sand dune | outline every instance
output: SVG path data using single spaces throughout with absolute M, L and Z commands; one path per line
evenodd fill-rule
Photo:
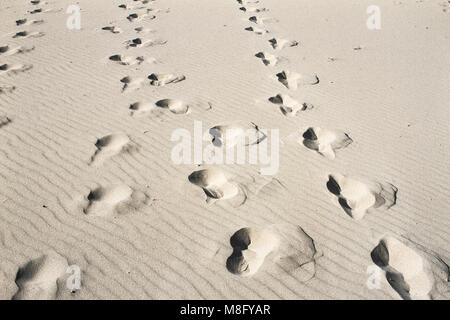
M 195 0 L 112 0 L 80 0 L 81 28 L 71 27 L 70 0 L 2 0 L 0 6 L 0 265 L 0 299 L 449 299 L 450 230 L 449 93 L 450 10 L 441 1 L 385 1 L 381 7 L 381 30 L 367 28 L 367 3 L 357 0 L 339 2 L 339 14 L 331 0 Z M 275 131 L 279 135 L 278 168 L 274 174 L 262 174 L 263 165 L 250 162 L 211 164 L 206 156 L 242 146 L 247 153 L 255 146 L 272 150 Z M 179 164 L 172 160 L 174 132 L 191 133 L 191 160 Z M 81 288 L 74 290 L 66 282 L 73 267 L 81 269 Z M 201 151 L 201 159 L 194 158 L 195 147 Z

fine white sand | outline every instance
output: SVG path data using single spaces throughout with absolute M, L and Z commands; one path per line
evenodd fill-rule
M 66 28 L 71 0 L 1 0 L 0 5 L 0 299 L 422 299 L 449 299 L 450 229 L 450 89 L 450 5 L 448 1 L 284 0 L 237 1 L 233 0 L 80 0 L 81 30 Z M 201 133 L 217 132 L 210 144 L 215 150 L 234 147 L 243 131 L 253 130 L 257 139 L 246 146 L 268 142 L 261 137 L 263 130 L 279 129 L 279 170 L 273 175 L 261 175 L 259 163 L 223 164 L 175 163 L 170 156 L 176 143 L 170 139 L 177 128 L 192 132 L 201 120 Z M 366 9 L 375 3 L 381 10 L 381 30 L 368 30 Z M 73 290 L 66 285 L 79 266 L 82 287 Z M 231 137 L 224 134 L 231 127 Z

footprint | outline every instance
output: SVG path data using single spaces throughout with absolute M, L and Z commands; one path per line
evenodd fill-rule
M 101 28 L 103 29 L 101 30 L 109 31 L 114 34 L 117 34 L 122 33 L 122 29 L 118 27 L 114 26 L 106 26 Z
M 4 64 L 0 66 L 0 75 L 7 74 L 15 74 L 27 71 L 31 69 L 32 69 L 32 65 L 26 65 L 18 64 L 12 65 Z
M 0 47 L 0 54 L 2 54 L 6 56 L 10 56 L 16 54 L 20 54 L 29 52 L 34 50 L 35 48 L 34 46 L 28 47 L 26 47 L 20 46 L 13 49 L 10 49 L 8 45 Z
M 221 169 L 214 168 L 213 168 L 196 171 L 190 174 L 188 178 L 191 183 L 198 186 L 202 188 L 205 193 L 207 197 L 206 203 L 214 202 L 212 201 L 223 199 L 223 200 L 232 198 L 238 195 L 239 191 L 239 187 L 235 184 L 229 181 Z
M 413 249 L 404 244 L 395 238 L 389 236 L 381 239 L 379 243 L 371 253 L 371 257 L 374 263 L 385 271 L 386 279 L 394 290 L 405 300 L 418 299 L 430 299 L 430 293 L 433 288 L 435 281 L 427 261 Z
M 288 89 L 297 90 L 299 85 L 315 85 L 319 83 L 319 79 L 317 75 L 305 75 L 294 72 L 288 71 L 282 71 L 276 75 L 278 79 L 278 81 L 285 85 Z
M 32 32 L 22 31 L 17 33 L 11 38 L 36 38 L 41 37 L 45 35 L 43 32 Z
M 278 22 L 278 20 L 274 18 L 265 17 L 251 16 L 248 20 L 254 23 L 262 25 L 265 23 L 273 23 Z
M 339 204 L 346 213 L 351 217 L 356 220 L 362 219 L 368 210 L 372 208 L 376 209 L 380 208 L 389 209 L 396 204 L 398 188 L 388 183 L 377 183 L 371 182 L 367 184 L 340 174 L 335 174 L 333 175 L 329 175 L 329 179 L 327 183 L 327 187 L 330 192 L 337 196 Z
M 133 57 L 125 56 L 117 54 L 118 55 L 113 55 L 109 57 L 109 60 L 116 62 L 119 64 L 124 65 L 131 65 L 140 64 L 145 61 L 143 56 Z
M 257 52 L 259 53 L 255 54 L 255 57 L 262 59 L 262 62 L 267 66 L 273 66 L 277 64 L 278 60 L 278 59 L 276 56 L 266 52 Z
M 286 47 L 291 47 L 298 46 L 299 44 L 296 40 L 293 41 L 285 39 L 277 38 L 273 38 L 269 40 L 270 45 L 274 48 L 272 49 L 280 50 Z
M 253 275 L 258 271 L 265 261 L 270 260 L 266 269 L 270 270 L 274 267 L 278 268 L 277 272 L 288 273 L 309 273 L 305 277 L 301 274 L 302 278 L 306 281 L 315 276 L 315 261 L 317 252 L 314 241 L 300 226 L 288 225 L 274 225 L 267 228 L 243 228 L 237 231 L 230 239 L 230 243 L 233 249 L 231 256 L 227 260 L 226 265 L 229 272 L 240 276 L 249 277 Z M 313 266 L 313 270 L 309 270 L 308 266 Z
M 122 83 L 123 83 L 122 90 L 122 92 L 134 91 L 139 89 L 142 85 L 144 83 L 145 79 L 141 78 L 137 78 L 135 79 L 128 76 L 126 76 L 119 81 Z
M 209 132 L 212 137 L 212 144 L 217 147 L 222 148 L 232 148 L 238 145 L 250 145 L 257 144 L 264 140 L 266 136 L 263 132 L 259 131 L 258 126 L 252 123 L 247 125 L 243 125 L 239 123 L 234 123 L 232 124 L 222 125 L 218 125 L 213 127 L 209 129 Z
M 163 86 L 168 84 L 180 82 L 186 79 L 187 78 L 183 75 L 165 74 L 157 74 L 153 73 L 147 77 L 150 79 L 150 85 L 155 86 Z
M 0 128 L 1 128 L 11 123 L 12 121 L 12 120 L 5 116 L 0 116 Z
M 58 279 L 64 276 L 68 267 L 68 263 L 66 259 L 55 252 L 51 252 L 28 262 L 27 264 L 20 268 L 17 274 L 15 282 L 19 288 L 18 292 L 13 296 L 12 300 L 46 300 L 55 299 L 58 291 Z
M 252 228 L 242 228 L 233 234 L 233 235 L 230 239 L 230 243 L 233 249 L 233 252 L 226 262 L 226 266 L 229 271 L 230 272 L 237 275 L 250 277 L 256 273 L 262 265 L 267 255 L 274 251 L 279 245 L 279 240 L 277 236 L 269 230 Z
M 122 152 L 130 152 L 135 148 L 132 144 L 131 140 L 126 134 L 120 133 L 116 133 L 105 136 L 101 138 L 96 141 L 95 145 L 97 149 L 91 159 L 89 164 L 91 165 L 104 163 L 103 162 L 107 159 L 117 155 Z
M 140 21 L 144 19 L 148 19 L 152 20 L 156 18 L 156 16 L 154 15 L 144 14 L 140 14 L 134 13 L 129 15 L 128 14 L 127 19 L 131 22 Z
M 129 6 L 125 4 L 122 4 L 117 7 L 122 8 L 128 10 L 136 10 L 145 9 L 146 7 L 141 5 L 131 6 Z
M 10 93 L 14 91 L 16 88 L 15 86 L 9 85 L 0 85 L 0 94 Z
M 249 126 L 243 126 L 239 124 L 230 124 L 228 125 L 220 125 L 210 128 L 209 132 L 213 138 L 212 139 L 212 143 L 217 147 L 231 148 L 241 143 L 245 145 L 256 144 L 263 140 L 265 137 L 262 132 L 259 131 L 257 126 L 253 124 Z
M 316 151 L 323 156 L 331 160 L 335 159 L 335 154 L 336 150 L 344 148 L 351 144 L 353 141 L 346 133 L 339 131 L 335 131 L 319 128 L 321 127 L 309 127 L 303 134 L 303 145 L 308 148 Z
M 141 27 L 137 27 L 133 29 L 137 32 L 135 33 L 140 33 L 145 34 L 155 32 L 154 30 L 147 28 Z
M 252 26 L 245 28 L 245 30 L 253 32 L 258 35 L 262 35 L 267 33 L 270 31 L 261 28 L 255 27 L 250 27 Z
M 16 24 L 17 26 L 22 25 L 28 26 L 29 25 L 38 25 L 44 23 L 44 20 L 29 20 L 25 18 L 26 19 L 22 19 L 16 20 Z
M 36 9 L 34 9 L 30 11 L 27 12 L 30 14 L 34 14 L 41 13 L 44 11 L 40 8 Z
M 112 185 L 106 187 L 100 186 L 91 190 L 86 199 L 86 203 L 82 211 L 87 215 L 107 217 L 113 216 L 117 214 L 124 214 L 129 212 L 130 210 L 135 209 L 142 205 L 143 203 L 147 203 L 148 197 L 145 193 L 135 190 L 124 184 L 118 184 Z
M 260 2 L 257 0 L 237 0 L 238 3 L 241 4 L 245 5 L 246 4 L 257 4 Z
M 239 8 L 239 9 L 245 12 L 254 13 L 264 12 L 268 10 L 265 8 L 248 7 L 243 7 L 245 6 Z
M 131 113 L 131 116 L 136 116 L 154 111 L 156 107 L 155 106 L 155 105 L 151 103 L 147 103 L 137 102 L 130 105 L 129 109 Z
M 280 111 L 286 116 L 296 116 L 298 112 L 312 109 L 314 106 L 311 104 L 305 102 L 303 103 L 299 103 L 299 102 L 288 95 L 283 94 L 279 94 L 275 96 L 268 99 L 271 102 L 275 104 L 280 105 Z
M 156 102 L 156 106 L 167 109 L 171 112 L 175 114 L 186 114 L 190 112 L 190 108 L 187 104 L 180 100 L 174 99 L 164 99 Z
M 127 49 L 131 47 L 132 48 L 146 47 L 150 46 L 159 45 L 163 45 L 167 43 L 167 41 L 163 40 L 155 40 L 139 38 L 134 38 L 136 39 L 129 40 L 125 42 L 126 46 Z

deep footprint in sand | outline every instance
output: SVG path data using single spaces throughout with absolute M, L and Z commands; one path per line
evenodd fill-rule
M 147 6 L 140 5 L 130 6 L 125 4 L 121 4 L 119 5 L 118 6 L 118 7 L 126 10 L 139 10 L 147 8 L 145 7 Z
M 139 102 L 135 102 L 130 105 L 129 108 L 131 116 L 137 116 L 145 114 L 152 112 L 156 109 L 156 107 L 153 103 Z
M 27 11 L 28 14 L 34 14 L 32 15 L 36 14 L 45 13 L 61 11 L 63 9 L 58 10 L 52 9 L 47 9 L 38 8 L 31 10 Z M 42 4 L 47 4 L 47 2 L 46 2 Z
M 27 26 L 32 25 L 38 25 L 44 23 L 44 20 L 40 19 L 41 20 L 35 20 L 33 19 L 29 20 L 25 18 L 26 19 L 20 19 L 15 21 L 16 25 L 16 26 L 23 25 Z
M 124 184 L 114 184 L 116 185 L 102 186 L 94 188 L 90 191 L 85 200 L 85 204 L 83 208 L 83 213 L 87 215 L 106 217 L 110 217 L 119 214 L 125 214 L 137 208 L 148 201 L 148 197 L 145 193 L 135 190 Z
M 11 48 L 7 45 L 0 47 L 0 55 L 9 56 L 16 54 L 21 54 L 33 51 L 35 48 L 34 46 L 26 47 L 20 46 L 13 48 Z
M 127 76 L 123 78 L 119 81 L 123 84 L 122 87 L 122 92 L 134 91 L 139 89 L 143 84 L 145 80 L 146 79 L 140 78 L 132 78 L 128 76 Z
M 238 3 L 243 5 L 252 4 L 257 4 L 260 2 L 257 0 L 237 0 Z
M 4 74 L 13 75 L 19 73 L 28 71 L 29 70 L 34 66 L 30 65 L 16 64 L 12 65 L 6 64 L 2 64 L 4 65 L 0 65 L 0 75 L 6 75 Z
M 0 128 L 5 127 L 3 126 L 9 125 L 12 121 L 11 119 L 6 116 L 0 116 Z
M 167 43 L 167 41 L 163 40 L 155 40 L 140 38 L 134 38 L 136 39 L 129 40 L 125 42 L 126 46 L 127 49 L 132 48 L 136 48 L 153 46 L 158 45 L 163 45 Z
M 287 71 L 282 71 L 276 75 L 278 79 L 278 81 L 282 83 L 286 88 L 293 90 L 297 90 L 298 86 L 309 85 L 315 85 L 319 83 L 319 79 L 317 75 L 308 75 L 300 74 L 295 72 Z
M 372 261 L 385 272 L 386 279 L 394 290 L 405 300 L 418 299 L 430 299 L 430 293 L 433 288 L 435 280 L 428 261 L 414 250 L 400 241 L 393 237 L 388 236 L 381 239 L 379 243 L 371 253 Z
M 273 49 L 280 50 L 286 47 L 291 47 L 298 46 L 299 44 L 298 42 L 294 40 L 290 40 L 278 38 L 273 38 L 269 40 L 269 42 Z
M 127 19 L 131 22 L 140 21 L 144 19 L 152 20 L 156 18 L 156 16 L 154 15 L 150 15 L 146 13 L 143 14 L 133 13 L 129 15 L 128 14 Z
M 275 66 L 279 60 L 277 56 L 274 55 L 267 52 L 259 52 L 254 56 L 261 59 L 264 65 L 269 66 Z
M 101 28 L 103 29 L 101 30 L 108 31 L 114 34 L 118 34 L 123 32 L 121 28 L 114 26 L 106 26 Z
M 280 111 L 286 116 L 296 116 L 299 112 L 313 109 L 314 107 L 312 104 L 304 102 L 302 103 L 299 102 L 288 95 L 284 94 L 279 94 L 271 98 L 267 99 L 274 104 L 276 104 L 280 106 Z
M 315 260 L 317 252 L 314 241 L 300 226 L 279 225 L 275 225 L 267 228 L 243 228 L 234 233 L 230 240 L 233 251 L 226 262 L 226 266 L 229 272 L 239 276 L 249 277 L 257 273 L 265 261 L 270 260 L 267 264 L 272 264 L 268 268 L 275 266 L 282 272 L 295 273 L 300 271 L 308 274 L 306 278 L 302 277 L 306 281 L 314 277 L 315 271 Z M 312 270 L 307 266 L 313 266 Z
M 157 101 L 155 104 L 156 106 L 164 109 L 168 109 L 171 112 L 175 114 L 186 114 L 190 112 L 190 108 L 189 105 L 180 100 L 176 99 L 164 99 Z
M 256 27 L 249 26 L 251 27 L 246 27 L 245 30 L 253 32 L 258 35 L 262 35 L 268 33 L 269 31 L 265 29 Z
M 266 8 L 247 7 L 243 6 L 244 7 L 240 7 L 239 9 L 245 12 L 252 13 L 256 13 L 268 11 L 267 10 Z
M 153 73 L 147 77 L 150 81 L 150 85 L 155 86 L 164 86 L 168 84 L 172 84 L 180 82 L 186 79 L 187 78 L 183 75 L 165 74 L 159 74 Z
M 36 259 L 30 261 L 18 270 L 15 282 L 19 288 L 18 292 L 13 296 L 13 300 L 50 300 L 55 299 L 58 291 L 58 279 L 64 276 L 68 267 L 68 263 L 66 259 L 55 252 L 51 252 Z
M 233 198 L 239 194 L 239 189 L 238 185 L 234 183 L 229 181 L 223 171 L 219 169 L 215 168 L 209 168 L 195 171 L 189 175 L 188 180 L 193 184 L 203 189 L 207 197 L 206 202 L 209 203 L 213 202 L 217 200 L 224 200 Z
M 97 149 L 94 154 L 91 158 L 90 163 L 91 165 L 100 164 L 104 162 L 107 159 L 117 155 L 123 152 L 132 152 L 135 148 L 130 139 L 126 134 L 120 133 L 116 133 L 105 136 L 101 138 L 96 141 L 95 146 Z
M 258 126 L 253 123 L 245 123 L 238 122 L 226 124 L 217 125 L 209 129 L 209 133 L 212 138 L 211 142 L 215 147 L 228 149 L 237 146 L 246 146 L 258 144 L 266 138 L 266 135 L 261 131 L 260 131 Z
M 136 33 L 143 34 L 151 33 L 155 32 L 155 31 L 149 28 L 140 27 L 136 27 L 135 29 L 134 27 L 134 30 Z
M 336 196 L 339 204 L 346 213 L 351 217 L 356 220 L 362 219 L 368 210 L 375 209 L 389 209 L 396 204 L 398 188 L 389 183 L 367 182 L 362 182 L 345 176 L 340 174 L 329 175 L 329 179 L 326 185 L 329 191 Z
M 20 31 L 22 32 L 17 32 L 16 34 L 11 37 L 13 38 L 36 38 L 41 37 L 45 35 L 43 32 L 34 32 Z
M 143 56 L 134 57 L 119 55 L 121 54 L 116 54 L 118 55 L 113 55 L 109 57 L 109 60 L 117 63 L 121 65 L 134 65 L 143 63 L 145 59 L 144 58 Z
M 138 116 L 150 113 L 155 113 L 159 111 L 167 110 L 174 114 L 186 114 L 190 112 L 190 106 L 182 101 L 175 99 L 162 99 L 153 104 L 154 103 L 142 102 L 137 102 L 130 105 L 129 109 L 132 116 Z
M 353 141 L 347 133 L 340 131 L 323 129 L 319 127 L 310 127 L 302 134 L 303 140 L 303 145 L 309 149 L 316 151 L 323 156 L 331 160 L 335 159 L 336 155 L 336 150 L 345 148 L 353 142 Z
M 278 20 L 274 18 L 266 17 L 251 16 L 248 20 L 252 22 L 257 24 L 262 25 L 266 23 L 274 23 L 278 22 Z

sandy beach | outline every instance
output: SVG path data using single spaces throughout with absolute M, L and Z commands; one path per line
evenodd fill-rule
M 416 1 L 316 0 L 78 0 L 0 0 L 0 299 L 383 299 L 450 299 L 449 269 L 450 261 L 450 56 L 450 3 L 445 0 Z M 234 149 L 237 159 L 227 158 Z

